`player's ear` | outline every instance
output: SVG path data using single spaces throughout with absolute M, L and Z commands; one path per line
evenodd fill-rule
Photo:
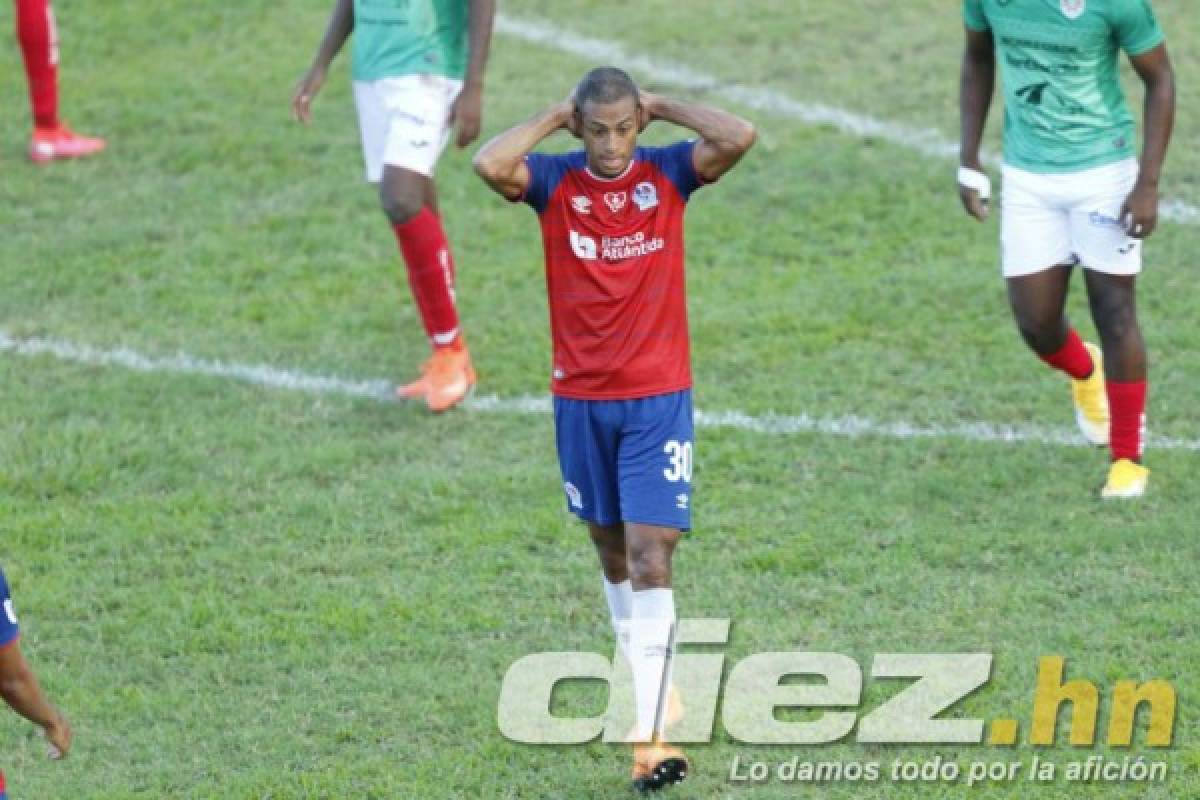
M 652 120 L 645 106 L 642 102 L 640 94 L 635 96 L 637 107 L 638 129 L 639 133 L 645 130 Z

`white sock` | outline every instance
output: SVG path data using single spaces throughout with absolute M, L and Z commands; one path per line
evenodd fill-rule
M 605 594 L 619 651 L 624 658 L 629 659 L 629 622 L 632 612 L 632 597 L 633 593 L 631 581 L 627 579 L 619 583 L 612 583 L 605 578 L 603 582 Z
M 672 589 L 649 589 L 632 592 L 632 608 L 629 652 L 634 686 L 636 719 L 635 736 L 638 741 L 648 741 L 658 732 L 660 712 L 669 682 L 668 667 L 670 650 L 673 645 L 673 628 L 676 617 Z

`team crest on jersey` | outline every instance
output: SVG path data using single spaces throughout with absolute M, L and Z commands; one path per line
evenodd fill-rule
M 591 199 L 585 196 L 580 195 L 572 197 L 571 202 L 572 206 L 576 213 L 581 214 L 590 214 L 592 202 Z
M 658 199 L 656 187 L 651 182 L 641 182 L 635 188 L 633 194 L 633 201 L 637 205 L 639 210 L 643 212 L 658 205 Z
M 1064 16 L 1071 20 L 1077 19 L 1084 14 L 1086 7 L 1086 0 L 1060 0 L 1060 8 Z
M 626 205 L 628 197 L 627 192 L 606 192 L 604 196 L 604 200 L 609 209 L 614 213 L 619 213 Z

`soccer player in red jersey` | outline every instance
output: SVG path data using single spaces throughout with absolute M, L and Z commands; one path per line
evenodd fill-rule
M 488 142 L 473 159 L 476 170 L 491 188 L 511 201 L 524 201 L 537 212 L 541 224 L 553 343 L 552 383 L 557 448 L 568 509 L 585 522 L 600 557 L 605 590 L 618 642 L 632 669 L 636 702 L 633 780 L 637 789 L 654 790 L 684 779 L 689 763 L 680 751 L 666 743 L 664 733 L 673 711 L 668 695 L 675 609 L 672 588 L 672 553 L 683 532 L 690 529 L 693 430 L 690 362 L 684 276 L 684 211 L 692 193 L 730 170 L 753 144 L 756 135 L 752 124 L 724 111 L 641 92 L 627 74 L 610 66 L 589 71 L 568 99 Z M 653 120 L 668 121 L 696 132 L 699 138 L 663 147 L 638 147 L 638 134 Z M 541 141 L 562 128 L 582 139 L 584 149 L 560 155 L 530 153 Z
M 71 748 L 72 731 L 65 717 L 47 701 L 34 674 L 22 654 L 19 643 L 19 629 L 7 582 L 2 569 L 0 569 L 0 694 L 9 706 L 32 722 L 42 727 L 50 746 L 49 755 L 55 759 L 64 757 Z M 6 800 L 4 775 L 0 771 L 0 800 Z
M 372 0 L 336 0 L 329 24 L 311 66 L 295 90 L 292 105 L 297 121 L 309 121 L 312 102 L 324 83 L 328 67 L 353 32 L 352 77 L 368 183 L 377 184 L 379 200 L 393 230 L 407 270 L 410 287 L 433 351 L 417 379 L 396 389 L 399 398 L 423 398 L 432 412 L 446 411 L 464 399 L 476 383 L 476 375 L 462 335 L 456 303 L 454 262 L 437 203 L 433 172 L 453 128 L 457 127 L 456 145 L 464 148 L 477 138 L 481 124 L 483 81 L 493 24 L 495 0 L 423 0 L 408 2 Z
M 107 145 L 103 139 L 77 135 L 58 117 L 58 86 L 57 73 L 59 52 L 54 14 L 49 0 L 16 0 L 16 33 L 23 55 L 32 106 L 34 129 L 29 149 L 29 158 L 36 163 L 45 163 L 58 159 L 81 157 L 100 152 Z

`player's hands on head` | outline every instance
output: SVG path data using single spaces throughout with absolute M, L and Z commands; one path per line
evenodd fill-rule
M 299 122 L 308 123 L 311 118 L 311 105 L 313 100 L 319 92 L 325 80 L 326 74 L 324 70 L 314 67 L 308 71 L 298 83 L 293 93 L 292 104 L 293 117 Z
M 639 101 L 639 133 L 645 130 L 651 122 L 658 118 L 655 112 L 659 98 L 655 94 L 639 89 L 638 95 Z
M 580 139 L 582 138 L 582 115 L 576 99 L 577 91 L 578 87 L 574 87 L 562 106 L 564 119 L 562 127 L 574 137 Z
M 481 129 L 483 96 L 483 89 L 481 85 L 468 83 L 464 85 L 458 96 L 451 107 L 449 123 L 457 128 L 456 145 L 460 148 L 465 148 L 478 138 Z
M 48 755 L 51 759 L 58 760 L 66 757 L 72 744 L 73 732 L 69 723 L 61 713 L 57 711 L 57 718 L 54 723 L 46 727 L 43 731 L 48 743 Z
M 1148 237 L 1155 231 L 1157 225 L 1159 200 L 1157 184 L 1143 182 L 1139 180 L 1123 204 L 1119 217 L 1128 235 L 1141 240 Z

